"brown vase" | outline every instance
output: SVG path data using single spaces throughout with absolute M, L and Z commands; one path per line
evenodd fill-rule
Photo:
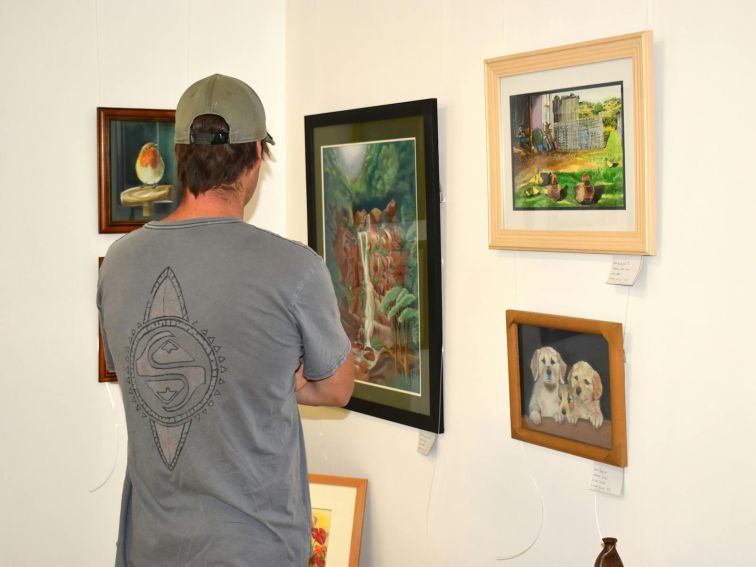
M 624 567 L 621 559 L 616 549 L 617 539 L 608 537 L 603 539 L 603 547 L 594 564 L 594 567 Z

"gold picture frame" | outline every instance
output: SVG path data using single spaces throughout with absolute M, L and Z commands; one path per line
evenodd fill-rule
M 506 313 L 508 357 L 511 433 L 513 438 L 593 460 L 621 467 L 627 466 L 627 447 L 625 397 L 623 331 L 620 323 L 513 310 Z
M 485 61 L 489 182 L 489 248 L 502 249 L 647 255 L 655 255 L 655 166 L 652 31 L 641 32 L 489 59 Z
M 359 567 L 359 561 L 367 487 L 367 479 L 316 474 L 309 474 L 310 492 L 313 519 L 312 534 L 313 545 L 308 567 Z

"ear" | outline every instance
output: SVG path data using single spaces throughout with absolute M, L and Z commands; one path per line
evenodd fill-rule
M 530 368 L 535 382 L 538 378 L 539 356 L 540 349 L 536 349 L 533 354 L 530 364 Z
M 600 376 L 597 372 L 594 372 L 593 377 L 593 392 L 594 400 L 598 400 L 601 397 L 603 388 Z
M 559 366 L 559 371 L 560 373 L 559 378 L 559 382 L 565 384 L 567 383 L 566 378 L 566 374 L 567 366 L 560 354 L 558 354 Z
M 255 142 L 257 150 L 257 158 L 256 162 L 253 166 L 253 169 L 259 169 L 261 166 L 263 160 L 262 147 L 262 142 L 258 140 L 258 141 Z

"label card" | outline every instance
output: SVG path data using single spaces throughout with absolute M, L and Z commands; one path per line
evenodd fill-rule
M 609 277 L 606 283 L 613 285 L 633 286 L 641 270 L 643 256 L 638 255 L 636 256 L 614 256 Z
M 418 452 L 423 455 L 427 456 L 431 451 L 434 445 L 437 438 L 437 434 L 423 430 L 419 430 L 418 447 Z
M 589 488 L 591 490 L 605 494 L 620 496 L 623 490 L 624 470 L 623 468 L 597 462 L 594 462 Z

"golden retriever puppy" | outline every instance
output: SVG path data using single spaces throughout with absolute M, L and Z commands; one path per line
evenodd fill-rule
M 601 377 L 587 361 L 579 361 L 570 368 L 568 381 L 574 401 L 574 414 L 577 418 L 589 420 L 592 425 L 597 428 L 603 424 L 603 416 L 599 402 L 603 389 Z
M 529 403 L 529 416 L 532 422 L 537 425 L 541 423 L 543 417 L 550 417 L 560 424 L 565 419 L 559 408 L 558 387 L 559 383 L 564 383 L 566 364 L 559 353 L 553 347 L 541 347 L 534 352 L 530 365 L 531 370 L 535 383 Z
M 574 407 L 574 398 L 570 386 L 565 383 L 560 383 L 558 387 L 559 410 L 563 417 L 566 418 L 569 423 L 574 424 L 579 420 Z

